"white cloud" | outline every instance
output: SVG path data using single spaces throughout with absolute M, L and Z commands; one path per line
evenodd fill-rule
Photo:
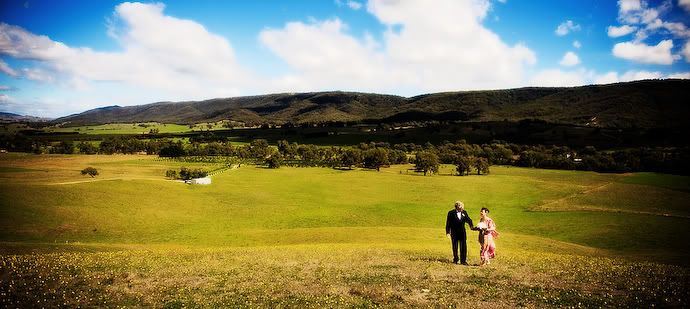
M 0 91 L 12 91 L 16 90 L 16 88 L 11 86 L 4 85 L 0 85 Z
M 684 9 L 684 10 L 690 14 L 690 0 L 679 0 L 678 3 L 678 5 Z
M 572 70 L 548 69 L 537 72 L 530 81 L 530 84 L 535 86 L 562 87 L 577 86 L 591 84 L 605 84 L 634 81 L 636 80 L 657 79 L 673 78 L 686 79 L 690 79 L 690 72 L 681 72 L 669 74 L 664 74 L 657 71 L 639 71 L 633 70 L 627 71 L 622 74 L 614 71 L 607 72 L 602 74 L 598 74 L 594 71 L 582 68 Z
M 564 36 L 568 34 L 569 32 L 573 31 L 578 31 L 582 28 L 579 24 L 575 24 L 572 20 L 567 20 L 559 25 L 556 29 L 555 32 L 558 36 Z
M 564 54 L 564 55 L 559 64 L 563 66 L 574 66 L 580 63 L 580 59 L 579 58 L 574 52 L 569 51 Z
M 4 94 L 0 93 L 0 111 L 4 111 L 9 112 L 18 113 L 23 110 L 23 106 L 13 97 L 6 94 Z
M 674 36 L 684 38 L 690 38 L 690 30 L 685 24 L 676 22 L 663 22 L 662 21 L 661 26 L 671 32 Z
M 18 75 L 18 73 L 13 69 L 5 62 L 1 59 L 0 60 L 0 72 L 4 73 L 12 77 L 17 77 Z
M 348 1 L 347 3 L 348 7 L 349 7 L 354 10 L 359 10 L 362 6 L 362 4 L 358 2 L 354 1 Z
M 608 36 L 613 38 L 628 35 L 638 29 L 634 26 L 624 25 L 619 27 L 611 26 L 607 27 L 607 32 Z
M 690 72 L 677 72 L 679 73 L 674 73 L 667 76 L 668 78 L 683 79 L 690 79 Z
M 618 43 L 614 45 L 613 51 L 613 55 L 617 57 L 641 63 L 650 64 L 656 64 L 669 65 L 673 63 L 674 59 L 671 50 L 673 47 L 673 42 L 670 40 L 663 40 L 655 46 L 650 46 L 643 43 L 629 42 Z
M 245 85 L 251 78 L 236 62 L 233 49 L 228 41 L 224 38 L 208 32 L 203 26 L 193 21 L 180 19 L 163 15 L 163 4 L 122 3 L 115 8 L 114 16 L 123 27 L 110 29 L 110 34 L 116 38 L 123 51 L 119 52 L 100 52 L 84 47 L 71 47 L 44 36 L 31 33 L 19 27 L 0 23 L 0 53 L 14 58 L 35 60 L 41 63 L 45 70 L 30 68 L 22 71 L 26 78 L 34 80 L 66 80 L 69 85 L 82 87 L 93 81 L 115 82 L 159 91 L 166 95 L 160 100 L 172 100 L 197 99 L 202 92 L 204 96 L 226 96 L 238 94 L 237 87 Z
M 618 73 L 612 71 L 595 77 L 593 81 L 594 84 L 607 84 L 616 83 L 620 81 L 619 78 Z
M 619 12 L 620 14 L 625 13 L 632 11 L 640 10 L 642 7 L 640 1 L 641 0 L 618 0 Z
M 690 41 L 687 41 L 684 46 L 684 47 L 681 52 L 684 57 L 686 62 L 690 63 Z
M 53 76 L 49 73 L 41 69 L 37 68 L 23 68 L 22 71 L 22 76 L 28 79 L 33 81 L 44 82 L 53 82 L 54 80 Z
M 658 18 L 661 10 L 667 10 L 669 5 L 663 4 L 657 8 L 648 8 L 648 5 L 646 1 L 634 0 L 619 0 L 618 2 L 619 8 L 618 21 L 627 24 L 647 24 Z
M 565 71 L 558 69 L 547 69 L 541 71 L 534 75 L 530 81 L 530 85 L 545 87 L 563 87 L 578 86 L 588 84 L 589 76 L 593 74 L 587 70 L 581 69 L 570 71 Z
M 583 46 L 582 45 L 578 40 L 574 40 L 576 41 L 573 41 L 572 46 L 578 49 L 579 49 Z
M 599 84 L 605 84 L 622 82 L 626 82 L 638 80 L 654 79 L 667 78 L 672 78 L 674 77 L 664 75 L 660 72 L 656 71 L 652 72 L 648 71 L 636 71 L 632 70 L 626 72 L 621 75 L 616 72 L 609 72 L 605 74 L 596 76 L 594 79 L 594 83 Z
M 356 37 L 348 33 L 346 25 L 337 18 L 309 23 L 292 22 L 279 29 L 267 29 L 261 32 L 260 41 L 292 67 L 295 73 L 281 77 L 281 81 L 286 88 L 301 90 L 336 89 L 353 89 L 389 92 L 402 90 L 410 94 L 421 92 L 466 89 L 477 89 L 518 86 L 524 81 L 524 66 L 536 62 L 535 54 L 523 44 L 510 46 L 481 24 L 489 8 L 489 1 L 435 1 L 432 7 L 419 1 L 395 2 L 380 0 L 368 1 L 367 10 L 389 29 L 383 33 L 383 41 L 377 42 L 372 38 Z M 423 11 L 427 14 L 418 14 Z

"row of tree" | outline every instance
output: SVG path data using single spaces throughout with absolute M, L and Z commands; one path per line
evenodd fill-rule
M 247 145 L 239 146 L 227 142 L 186 142 L 167 139 L 140 139 L 132 137 L 108 137 L 98 144 L 88 141 L 73 142 L 65 141 L 48 143 L 19 136 L 11 140 L 0 138 L 0 147 L 14 151 L 42 153 L 125 154 L 140 153 L 157 154 L 163 157 L 202 156 L 221 156 L 234 157 L 245 161 L 249 160 L 276 168 L 282 165 L 303 166 L 324 166 L 340 168 L 350 168 L 358 166 L 375 169 L 392 164 L 414 163 L 420 167 L 420 171 L 435 172 L 433 168 L 422 162 L 437 160 L 439 164 L 452 164 L 457 166 L 459 175 L 473 172 L 484 173 L 490 165 L 511 165 L 527 167 L 586 170 L 605 172 L 621 172 L 650 171 L 677 174 L 690 174 L 690 149 L 686 147 L 662 148 L 638 148 L 600 151 L 591 146 L 576 149 L 565 146 L 521 145 L 498 141 L 487 144 L 469 144 L 461 140 L 455 143 L 447 142 L 436 145 L 428 143 L 424 145 L 405 143 L 391 145 L 385 142 L 361 144 L 349 147 L 325 147 L 279 141 L 275 147 L 261 139 L 254 140 Z
M 172 169 L 167 170 L 165 175 L 167 178 L 174 179 L 189 180 L 195 178 L 202 178 L 207 176 L 208 172 L 203 169 L 190 169 L 186 167 L 182 167 L 179 171 Z

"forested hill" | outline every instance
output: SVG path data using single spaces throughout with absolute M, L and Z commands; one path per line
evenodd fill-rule
M 339 121 L 395 122 L 441 120 L 484 121 L 538 119 L 558 123 L 607 127 L 619 127 L 658 128 L 687 126 L 687 121 L 690 117 L 690 106 L 688 98 L 690 91 L 690 80 L 648 80 L 616 84 L 550 88 L 533 87 L 502 90 L 450 92 L 427 94 L 408 98 L 390 95 L 346 92 L 323 92 L 288 94 L 275 94 L 184 102 L 163 102 L 144 105 L 123 107 L 117 106 L 104 107 L 57 119 L 55 122 L 75 125 L 123 122 L 127 123 L 153 121 L 168 123 L 192 123 L 216 121 L 226 119 L 252 124 L 274 123 L 279 124 L 289 122 L 293 123 Z

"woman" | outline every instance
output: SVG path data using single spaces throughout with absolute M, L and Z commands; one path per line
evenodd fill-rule
M 481 262 L 480 266 L 490 264 L 490 259 L 495 258 L 495 252 L 496 248 L 495 243 L 493 239 L 498 237 L 498 233 L 496 230 L 496 226 L 492 219 L 488 215 L 489 211 L 488 208 L 482 208 L 480 212 L 480 216 L 481 218 L 479 223 L 475 229 L 479 231 L 479 241 L 481 248 L 480 254 Z

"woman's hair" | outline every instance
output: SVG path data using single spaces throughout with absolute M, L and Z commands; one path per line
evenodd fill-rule
M 485 207 L 484 207 L 479 211 L 486 211 L 484 212 L 489 213 L 489 209 Z

